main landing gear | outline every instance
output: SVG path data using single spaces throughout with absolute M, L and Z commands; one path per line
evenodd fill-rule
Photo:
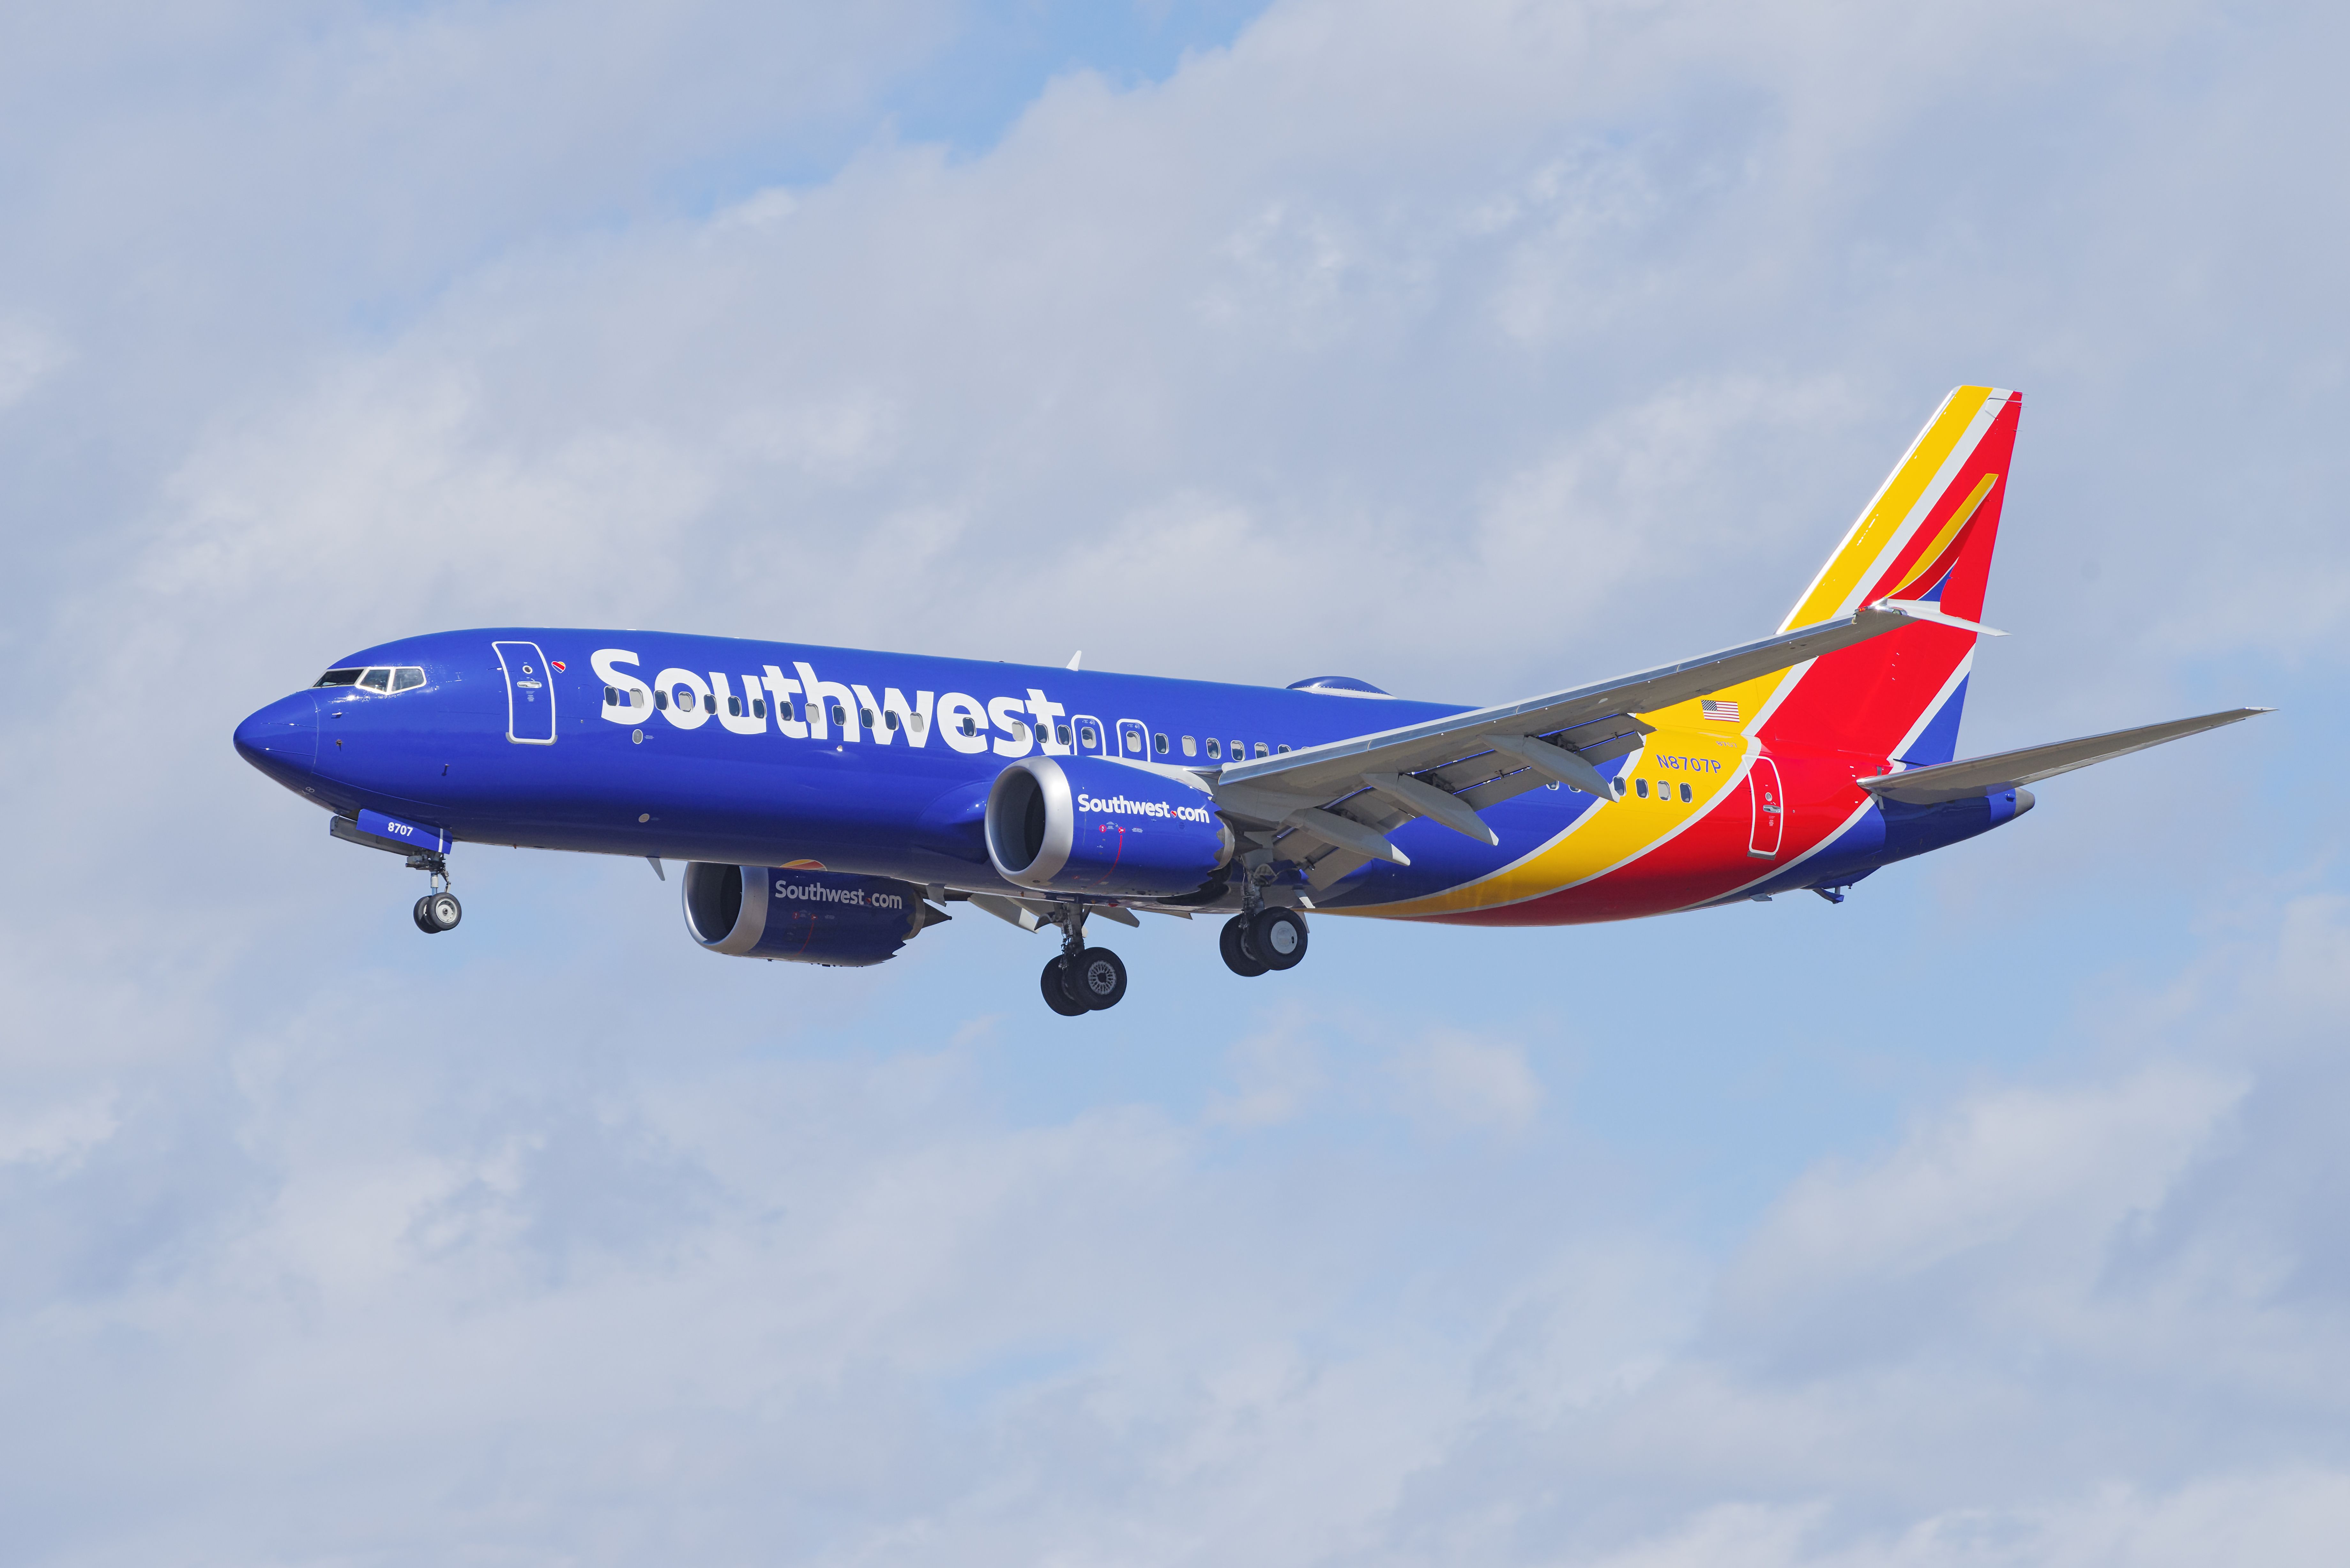
M 432 889 L 416 902 L 413 911 L 414 923 L 426 934 L 436 934 L 454 929 L 462 919 L 462 906 L 452 890 L 445 857 L 434 854 L 410 856 L 407 861 L 409 867 L 427 870 L 431 877 Z
M 1113 1007 L 1126 995 L 1128 978 L 1124 962 L 1108 949 L 1087 946 L 1084 939 L 1085 906 L 1069 902 L 1042 917 L 1061 930 L 1061 951 L 1043 968 L 1039 989 L 1047 1006 L 1059 1016 L 1075 1017 Z M 1305 918 L 1295 909 L 1263 905 L 1258 887 L 1252 882 L 1243 893 L 1250 909 L 1228 920 L 1220 931 L 1219 947 L 1225 964 L 1235 973 L 1248 978 L 1295 967 L 1305 958 L 1309 936 Z
M 1234 973 L 1246 977 L 1257 977 L 1270 971 L 1284 971 L 1293 968 L 1305 957 L 1308 929 L 1302 916 L 1286 908 L 1264 908 L 1232 917 L 1220 931 L 1219 945 L 1223 961 Z
M 1070 905 L 1056 917 L 1063 932 L 1063 951 L 1045 965 L 1039 982 L 1045 1003 L 1057 1014 L 1073 1017 L 1114 1007 L 1126 994 L 1128 981 L 1126 967 L 1116 953 L 1106 948 L 1086 947 L 1083 938 L 1083 908 Z

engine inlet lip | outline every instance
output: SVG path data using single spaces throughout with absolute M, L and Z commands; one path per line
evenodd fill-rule
M 1068 863 L 1074 849 L 1075 802 L 1066 773 L 1053 758 L 1038 756 L 1019 760 L 1003 769 L 991 788 L 984 814 L 985 836 L 990 859 L 998 875 L 1015 885 L 1046 888 Z M 1043 842 L 1033 857 L 1026 854 L 1018 831 L 1032 792 L 1042 795 L 1046 821 Z

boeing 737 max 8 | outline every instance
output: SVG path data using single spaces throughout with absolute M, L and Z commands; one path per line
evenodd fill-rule
M 688 933 L 716 954 L 846 966 L 882 962 L 959 901 L 1060 940 L 1041 978 L 1045 1003 L 1069 1016 L 1115 1006 L 1127 990 L 1125 965 L 1087 937 L 1089 918 L 1220 915 L 1222 961 L 1244 977 L 1294 967 L 1306 953 L 1306 912 L 1482 925 L 1558 925 L 1668 914 L 1807 888 L 1833 900 L 1883 865 L 1970 838 L 2032 809 L 2029 783 L 2267 711 L 2240 709 L 1991 756 L 1955 760 L 1960 718 L 1991 565 L 2021 406 L 2015 392 L 1966 386 L 1947 398 L 1773 636 L 1674 665 L 1484 709 L 1404 701 L 1350 678 L 1321 677 L 1279 690 L 700 636 L 535 628 L 442 632 L 367 648 L 240 724 L 234 744 L 254 766 L 328 813 L 336 837 L 399 854 L 432 879 L 413 919 L 428 933 L 457 926 L 448 857 L 462 841 L 678 860 Z

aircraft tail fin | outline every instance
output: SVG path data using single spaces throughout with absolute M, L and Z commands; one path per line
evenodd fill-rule
M 1784 624 L 1789 628 L 1826 621 L 1886 598 L 1938 606 L 1946 616 L 1974 623 L 1981 615 L 2021 409 L 2019 392 L 1967 385 L 1946 398 L 1799 599 Z M 1763 737 L 1887 756 L 1914 766 L 1949 762 L 1954 755 L 1976 632 L 1923 619 L 1919 624 L 1824 657 L 1778 680 L 1757 705 Z

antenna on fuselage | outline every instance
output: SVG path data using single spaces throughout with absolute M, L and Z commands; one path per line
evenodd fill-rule
M 1073 655 L 1066 667 L 1068 670 L 1075 671 L 1079 670 L 1082 658 L 1082 649 L 1077 649 Z

